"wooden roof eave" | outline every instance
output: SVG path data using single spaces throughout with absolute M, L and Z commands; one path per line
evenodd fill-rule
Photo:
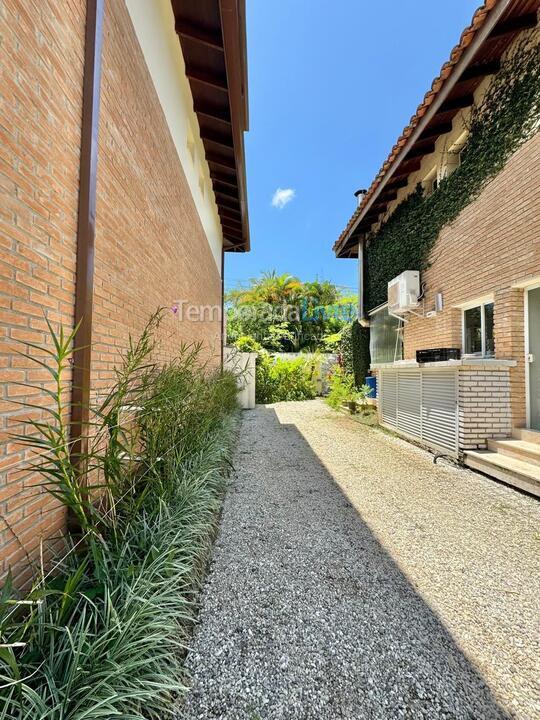
M 354 239 L 358 231 L 367 232 L 381 214 L 373 214 L 374 207 L 383 212 L 381 200 L 390 201 L 386 195 L 389 188 L 396 189 L 407 184 L 407 178 L 413 170 L 408 164 L 415 161 L 419 162 L 439 136 L 452 130 L 451 118 L 459 109 L 473 105 L 472 89 L 486 76 L 496 73 L 500 67 L 500 58 L 493 56 L 493 47 L 504 38 L 507 45 L 518 32 L 536 26 L 536 13 L 526 12 L 519 16 L 509 18 L 515 5 L 514 0 L 501 0 L 490 11 L 482 25 L 477 31 L 471 43 L 467 46 L 447 77 L 431 103 L 401 146 L 398 153 L 388 165 L 373 192 L 369 193 L 363 206 L 353 216 L 346 231 L 334 245 L 336 257 L 350 257 L 350 248 L 355 245 Z M 488 49 L 482 52 L 482 57 L 477 57 L 484 46 Z

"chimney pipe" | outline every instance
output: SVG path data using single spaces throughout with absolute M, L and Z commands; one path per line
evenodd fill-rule
M 357 199 L 357 206 L 359 207 L 367 193 L 367 189 L 358 189 L 354 194 Z

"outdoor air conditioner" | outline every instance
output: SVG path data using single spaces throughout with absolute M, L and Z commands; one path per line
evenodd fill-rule
M 418 307 L 420 292 L 420 273 L 417 271 L 405 271 L 388 283 L 388 312 L 392 315 L 401 315 Z

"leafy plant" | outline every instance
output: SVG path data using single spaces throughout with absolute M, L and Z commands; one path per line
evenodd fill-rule
M 94 496 L 109 493 L 105 504 L 80 499 L 81 523 L 86 522 L 87 543 L 67 534 L 66 552 L 53 566 L 54 571 L 38 579 L 21 606 L 7 582 L 0 599 L 0 718 L 19 720 L 94 719 L 107 717 L 160 718 L 171 713 L 174 696 L 184 692 L 182 658 L 195 610 L 193 599 L 202 577 L 228 469 L 235 432 L 236 380 L 231 374 L 211 370 L 200 361 L 199 346 L 184 346 L 177 361 L 159 369 L 149 361 L 157 322 L 154 317 L 139 340 L 131 344 L 117 372 L 114 387 L 96 410 L 88 436 L 90 443 L 85 472 L 99 471 L 107 481 L 91 487 Z M 37 463 L 48 480 L 50 464 L 56 468 L 58 452 L 69 477 L 80 477 L 80 458 L 71 458 L 66 445 L 49 441 L 59 436 L 62 413 L 56 408 L 51 423 L 32 427 L 34 432 L 45 433 L 47 457 Z M 56 355 L 51 365 L 58 374 L 59 358 L 67 359 L 70 340 L 61 331 L 54 342 Z M 51 492 L 69 508 L 74 501 L 71 489 L 64 491 L 55 477 Z M 63 382 L 57 382 L 57 401 L 66 394 Z M 135 427 L 136 447 L 124 441 Z M 114 523 L 108 522 L 114 510 Z
M 335 365 L 330 374 L 329 379 L 330 391 L 325 401 L 333 408 L 337 409 L 341 408 L 345 403 L 351 403 L 356 402 L 357 392 L 353 375 L 349 373 L 340 365 Z
M 340 347 L 341 360 L 346 372 L 353 376 L 356 388 L 362 386 L 369 370 L 370 364 L 369 333 L 369 328 L 362 327 L 359 322 L 356 320 L 344 327 L 342 333 Z
M 316 395 L 315 381 L 319 363 L 318 358 L 298 358 L 289 360 L 271 356 L 268 352 L 262 351 L 257 358 L 256 369 L 256 397 L 258 403 L 270 403 L 282 401 L 313 399 Z
M 261 344 L 252 337 L 247 335 L 245 335 L 240 337 L 234 342 L 234 346 L 241 352 L 245 352 L 250 353 L 255 352 L 259 352 L 262 348 Z

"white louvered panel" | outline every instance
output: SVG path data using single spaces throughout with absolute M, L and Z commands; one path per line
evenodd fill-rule
M 457 423 L 457 374 L 452 371 L 442 371 L 427 371 L 422 373 L 422 439 L 428 443 L 453 451 L 457 451 L 457 438 L 458 434 Z
M 421 437 L 421 374 L 416 370 L 410 371 L 400 371 L 397 373 L 398 383 L 397 428 L 403 432 L 414 437 Z
M 383 372 L 381 375 L 381 405 L 383 422 L 388 425 L 396 428 L 397 422 L 397 373 L 393 372 Z

